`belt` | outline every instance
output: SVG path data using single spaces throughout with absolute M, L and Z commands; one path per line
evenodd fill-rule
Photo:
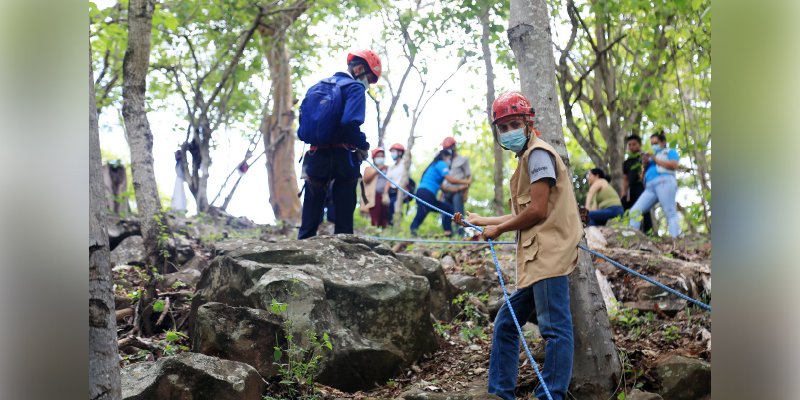
M 338 148 L 348 149 L 352 146 L 351 145 L 344 143 L 336 143 L 338 144 L 324 145 L 314 146 L 310 146 L 309 151 L 313 151 L 329 149 Z

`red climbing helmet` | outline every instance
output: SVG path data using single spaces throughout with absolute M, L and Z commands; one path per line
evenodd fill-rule
M 375 77 L 374 81 L 370 80 L 370 83 L 376 83 L 381 74 L 382 70 L 380 57 L 373 51 L 369 49 L 365 49 L 361 50 L 356 50 L 349 53 L 347 57 L 347 62 L 348 64 L 352 61 L 354 57 L 358 57 L 366 61 L 368 67 L 370 71 Z
M 456 140 L 451 136 L 449 136 L 445 138 L 442 143 L 442 149 L 446 149 L 450 148 L 455 145 L 456 145 Z
M 405 152 L 405 150 L 404 146 L 399 143 L 395 143 L 390 147 L 390 151 L 393 150 L 401 151 Z
M 519 115 L 523 115 L 528 117 L 528 119 L 532 118 L 535 114 L 533 107 L 527 98 L 520 93 L 512 91 L 504 93 L 495 100 L 492 106 L 492 123 L 496 124 L 498 120 L 508 116 Z
M 384 150 L 382 147 L 378 147 L 374 149 L 373 149 L 371 153 L 372 158 L 374 159 L 376 155 L 376 154 L 380 153 L 384 153 L 385 154 Z

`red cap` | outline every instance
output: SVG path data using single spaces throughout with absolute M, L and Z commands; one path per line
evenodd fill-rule
M 376 154 L 381 153 L 385 153 L 383 148 L 379 147 L 378 147 L 374 149 L 373 149 L 371 153 L 372 158 L 374 159 L 376 155 Z
M 453 137 L 449 136 L 444 139 L 442 143 L 442 148 L 445 149 L 449 148 L 455 145 L 456 145 L 456 141 Z

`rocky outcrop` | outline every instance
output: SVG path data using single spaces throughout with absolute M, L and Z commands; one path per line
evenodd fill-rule
M 450 321 L 457 314 L 458 310 L 451 302 L 460 291 L 452 285 L 445 274 L 441 264 L 435 259 L 419 255 L 403 254 L 396 255 L 402 263 L 411 271 L 417 275 L 423 276 L 428 280 L 430 287 L 431 311 L 436 318 L 440 320 Z
M 286 333 L 283 328 L 283 320 L 277 315 L 268 311 L 242 307 L 231 307 L 221 303 L 210 302 L 204 304 L 198 308 L 192 336 L 192 351 L 227 359 L 244 362 L 254 367 L 262 376 L 269 377 L 279 374 L 273 356 L 276 346 L 282 349 L 286 348 Z
M 126 400 L 187 400 L 204 399 L 227 400 L 260 400 L 266 384 L 252 366 L 239 362 L 226 360 L 195 353 L 183 353 L 172 357 L 164 357 L 155 362 L 144 362 L 132 364 L 122 369 L 122 398 Z
M 335 237 L 319 237 L 305 240 L 270 243 L 250 240 L 230 240 L 219 243 L 215 246 L 220 254 L 203 273 L 192 307 L 193 332 L 197 332 L 204 324 L 200 309 L 203 304 L 210 302 L 222 303 L 230 307 L 242 307 L 273 312 L 272 304 L 287 304 L 281 315 L 286 320 L 284 327 L 300 345 L 308 345 L 308 332 L 329 334 L 334 350 L 324 352 L 318 382 L 348 391 L 370 388 L 385 382 L 423 355 L 435 351 L 436 343 L 430 316 L 430 292 L 428 280 L 409 271 L 390 249 L 381 243 L 349 235 L 339 235 Z M 257 321 L 268 321 L 262 314 L 245 311 L 249 315 L 260 315 Z M 267 360 L 273 355 L 272 349 L 260 359 Z M 262 365 L 259 370 L 268 370 Z
M 694 400 L 703 398 L 711 393 L 711 364 L 705 361 L 676 355 L 670 355 L 657 362 L 653 369 L 657 378 L 661 385 L 661 389 L 657 391 L 663 398 L 673 400 Z

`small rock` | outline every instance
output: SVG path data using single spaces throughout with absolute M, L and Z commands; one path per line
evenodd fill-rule
M 469 346 L 469 350 L 474 352 L 481 351 L 481 347 L 480 346 L 476 344 L 473 344 Z
M 660 395 L 653 393 L 645 392 L 635 389 L 626 395 L 625 400 L 664 400 Z
M 443 268 L 450 269 L 455 267 L 456 263 L 452 256 L 448 255 L 445 255 L 440 261 L 441 263 Z
M 239 362 L 226 360 L 195 353 L 183 353 L 176 356 L 160 358 L 157 362 L 143 362 L 132 364 L 122 369 L 122 398 L 126 400 L 191 400 L 199 397 L 220 400 L 261 400 L 262 393 L 266 387 L 266 383 L 252 366 Z
M 656 363 L 654 367 L 656 377 L 661 382 L 661 388 L 658 392 L 662 397 L 672 400 L 688 400 L 699 399 L 711 393 L 711 365 L 706 361 L 675 355 L 670 355 Z
M 120 242 L 118 246 L 110 253 L 110 260 L 112 265 L 137 265 L 141 266 L 145 264 L 146 258 L 146 254 L 142 236 L 129 236 Z

